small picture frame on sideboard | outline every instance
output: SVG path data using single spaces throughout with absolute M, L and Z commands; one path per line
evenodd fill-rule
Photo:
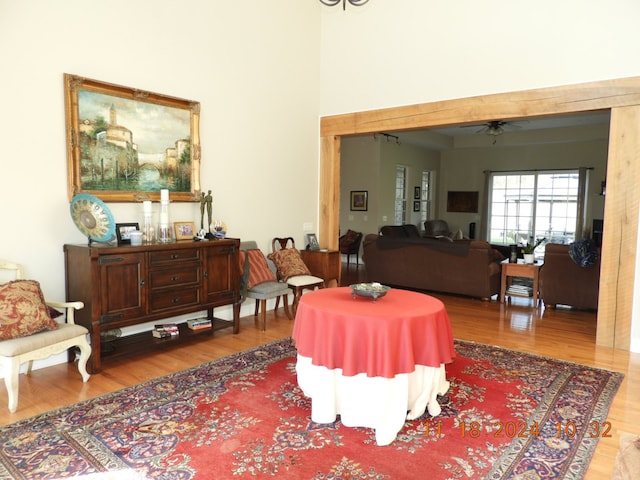
M 197 234 L 195 224 L 194 222 L 175 222 L 174 224 L 175 236 L 176 240 L 192 240 Z
M 127 245 L 131 243 L 130 232 L 139 230 L 139 223 L 116 223 L 116 233 L 117 241 L 118 245 Z

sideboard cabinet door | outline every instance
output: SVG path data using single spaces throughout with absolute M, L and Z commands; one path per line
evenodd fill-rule
M 224 305 L 239 302 L 239 290 L 238 292 L 239 278 L 238 249 L 236 245 L 214 245 L 204 249 L 204 288 L 205 302 L 214 305 Z
M 99 290 L 101 297 L 100 323 L 107 328 L 109 324 L 122 322 L 134 318 L 143 317 L 146 313 L 146 300 L 145 289 L 147 275 L 145 257 L 144 253 L 123 253 L 114 255 L 101 255 L 98 259 L 100 286 Z

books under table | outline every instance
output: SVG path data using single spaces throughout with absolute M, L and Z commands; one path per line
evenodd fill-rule
M 154 326 L 152 333 L 154 337 L 159 338 L 170 338 L 179 335 L 179 330 L 178 325 L 173 323 L 167 324 L 159 324 Z
M 515 284 L 510 286 L 507 291 L 507 295 L 526 296 L 533 297 L 533 288 L 525 285 L 519 285 Z
M 198 319 L 192 319 L 187 321 L 187 325 L 190 329 L 195 330 L 207 329 L 212 327 L 212 323 L 210 319 L 206 318 L 200 318 Z

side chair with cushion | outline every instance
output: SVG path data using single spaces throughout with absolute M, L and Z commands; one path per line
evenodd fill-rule
M 361 242 L 363 235 L 361 232 L 357 232 L 349 229 L 346 233 L 339 238 L 339 253 L 347 255 L 347 266 L 349 266 L 350 260 L 350 256 L 355 253 L 356 256 L 356 265 L 359 266 L 359 254 Z
M 272 240 L 272 252 L 267 256 L 273 261 L 277 268 L 278 279 L 284 282 L 294 291 L 293 314 L 295 316 L 298 304 L 304 290 L 313 290 L 317 288 L 324 288 L 324 279 L 313 276 L 304 262 L 295 246 L 295 240 L 291 237 L 277 237 Z
M 255 310 L 254 314 L 257 324 L 258 320 L 258 315 L 261 309 L 260 323 L 262 332 L 266 330 L 266 304 L 267 300 L 275 298 L 277 302 L 282 295 L 283 299 L 285 315 L 291 320 L 293 318 L 288 305 L 288 294 L 293 293 L 286 283 L 278 281 L 274 272 L 275 268 L 271 269 L 262 251 L 258 249 L 256 241 L 246 241 L 240 243 L 240 253 L 239 257 L 241 276 L 241 295 L 242 299 L 247 298 L 255 299 Z M 277 310 L 277 303 L 274 312 Z
M 0 284 L 0 358 L 8 394 L 8 407 L 11 413 L 17 411 L 19 388 L 19 373 L 21 364 L 27 362 L 26 374 L 30 374 L 33 360 L 43 359 L 55 354 L 61 353 L 73 347 L 79 348 L 80 352 L 78 368 L 84 383 L 90 378 L 85 366 L 91 354 L 91 348 L 87 340 L 88 331 L 85 327 L 74 324 L 74 311 L 84 307 L 83 302 L 45 302 L 39 282 L 23 279 L 23 267 L 18 264 L 0 260 L 0 269 L 13 272 L 14 280 Z M 64 315 L 67 322 L 61 323 L 51 318 Z M 62 309 L 63 313 L 56 309 Z

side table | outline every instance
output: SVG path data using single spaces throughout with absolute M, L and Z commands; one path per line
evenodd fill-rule
M 516 277 L 531 278 L 533 282 L 532 296 L 534 308 L 538 306 L 539 282 L 539 272 L 543 262 L 538 262 L 533 264 L 517 263 L 509 263 L 507 259 L 501 263 L 501 285 L 500 302 L 504 304 L 505 295 L 512 296 L 530 297 L 529 292 L 516 292 L 508 290 L 511 285 L 511 277 Z
M 339 251 L 321 250 L 300 250 L 301 258 L 310 270 L 312 275 L 322 278 L 325 282 L 325 287 L 333 287 L 340 286 L 341 274 L 341 259 Z

